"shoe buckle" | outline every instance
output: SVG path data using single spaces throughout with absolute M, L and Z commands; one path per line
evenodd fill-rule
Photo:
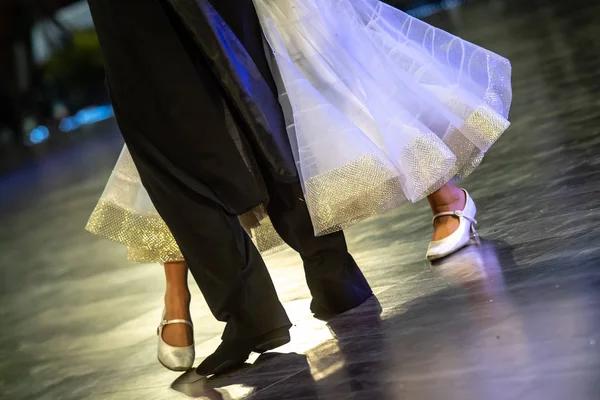
M 157 328 L 157 335 L 160 335 L 160 329 L 168 325 L 168 321 L 165 319 L 163 319 L 159 324 L 159 326 Z

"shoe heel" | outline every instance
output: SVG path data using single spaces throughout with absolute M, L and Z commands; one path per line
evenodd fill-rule
M 476 229 L 475 228 L 474 224 L 471 224 L 470 231 L 470 239 L 471 243 L 476 244 L 480 244 L 480 237 Z

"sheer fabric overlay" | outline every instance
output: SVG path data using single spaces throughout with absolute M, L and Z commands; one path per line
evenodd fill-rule
M 339 230 L 370 216 L 387 211 L 406 201 L 417 202 L 448 182 L 465 178 L 478 166 L 487 150 L 509 126 L 508 114 L 512 97 L 510 80 L 511 68 L 509 61 L 498 55 L 429 25 L 377 0 L 254 0 L 265 35 L 275 58 L 283 108 L 288 122 L 288 133 L 316 234 L 320 235 Z

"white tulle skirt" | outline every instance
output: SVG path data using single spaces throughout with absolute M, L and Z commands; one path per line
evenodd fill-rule
M 511 100 L 510 63 L 502 57 L 425 23 L 377 0 L 253 0 L 272 54 L 272 69 L 279 88 L 281 104 L 287 121 L 289 137 L 316 235 L 334 232 L 373 215 L 387 211 L 406 201 L 416 202 L 447 183 L 463 179 L 478 166 L 487 150 L 509 126 L 508 116 Z M 128 246 L 130 260 L 147 262 L 163 262 L 183 259 L 174 239 L 154 208 L 143 186 L 128 151 L 125 147 L 87 227 L 92 232 Z M 242 216 L 241 220 L 261 250 L 269 251 L 283 244 L 261 209 L 249 216 Z
M 484 154 L 509 126 L 507 119 L 511 101 L 510 63 L 502 57 L 425 23 L 377 0 L 254 0 L 263 30 L 275 57 L 284 109 L 289 122 L 288 132 L 316 235 L 323 234 L 341 229 L 370 216 L 384 212 L 406 201 L 417 202 L 448 182 L 464 178 L 478 166 Z

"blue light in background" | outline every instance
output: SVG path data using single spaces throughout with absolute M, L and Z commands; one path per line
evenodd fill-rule
M 425 5 L 411 9 L 406 11 L 406 13 L 416 18 L 425 18 L 440 12 L 445 11 L 456 8 L 465 2 L 465 0 L 444 0 L 436 4 L 431 4 Z
M 115 114 L 111 105 L 103 105 L 105 106 L 100 106 L 83 109 L 73 116 L 62 119 L 59 125 L 59 129 L 63 132 L 70 132 L 82 126 L 93 124 L 110 118 Z
M 49 130 L 47 127 L 43 126 L 38 126 L 31 131 L 29 135 L 29 141 L 33 144 L 38 144 L 43 142 L 49 138 Z
M 78 126 L 75 122 L 72 117 L 69 117 L 62 119 L 59 125 L 59 129 L 63 132 L 69 132 L 76 129 Z

